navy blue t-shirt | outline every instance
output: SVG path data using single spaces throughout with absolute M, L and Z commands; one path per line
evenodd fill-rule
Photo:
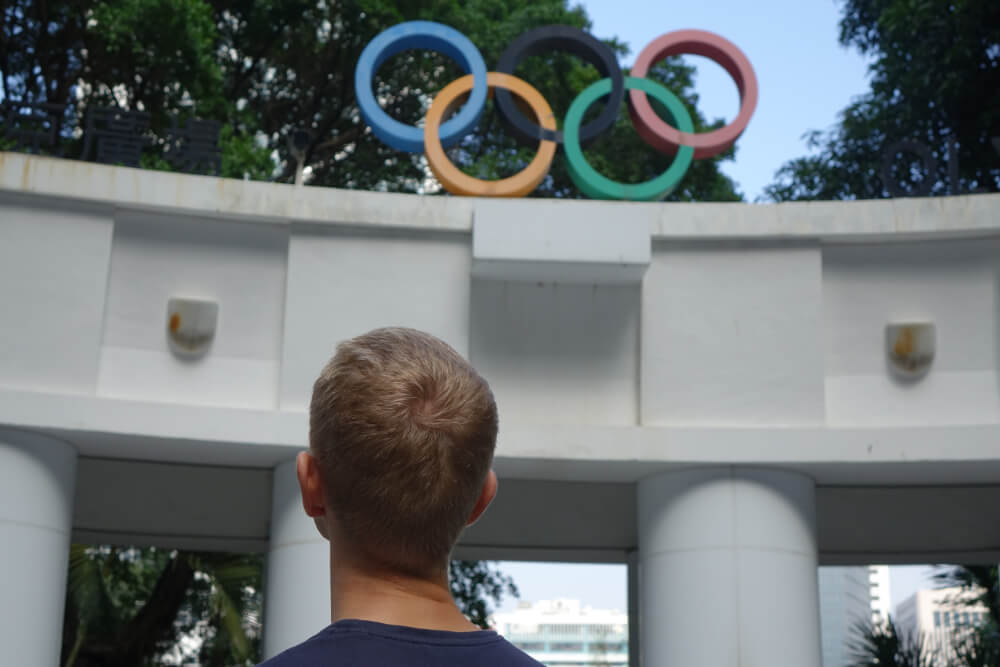
M 285 651 L 262 663 L 257 667 L 542 667 L 540 663 L 531 658 L 492 630 L 461 632 L 440 631 L 382 624 L 375 622 L 349 619 L 335 622 L 304 642 Z

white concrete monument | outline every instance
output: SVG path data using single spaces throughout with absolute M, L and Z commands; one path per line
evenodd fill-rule
M 270 655 L 326 626 L 325 544 L 300 512 L 290 461 L 307 443 L 307 407 L 313 380 L 339 341 L 381 325 L 405 325 L 435 333 L 468 357 L 494 387 L 502 419 L 495 465 L 501 480 L 497 503 L 459 542 L 460 558 L 629 562 L 633 665 L 820 665 L 816 564 L 997 561 L 1000 557 L 1000 399 L 998 388 L 1000 276 L 1000 195 L 778 205 L 623 203 L 422 197 L 244 182 L 0 153 L 0 578 L 0 640 L 12 665 L 52 665 L 57 658 L 69 541 L 268 553 L 264 651 Z M 175 355 L 165 334 L 164 309 L 174 296 L 218 304 L 211 342 L 194 360 Z M 889 366 L 886 325 L 934 323 L 934 357 L 919 382 L 900 382 Z

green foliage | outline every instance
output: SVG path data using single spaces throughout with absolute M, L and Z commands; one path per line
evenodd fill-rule
M 132 83 L 124 87 L 128 97 L 119 104 L 151 113 L 154 129 L 164 127 L 163 116 L 167 110 L 189 109 L 196 114 L 212 114 L 225 108 L 221 94 L 222 74 L 215 55 L 217 35 L 212 8 L 201 0 L 106 0 L 93 5 L 87 15 L 86 43 L 87 49 L 82 75 L 85 81 L 98 89 L 102 103 L 114 102 L 112 88 L 127 81 Z
M 997 565 L 963 565 L 958 566 L 938 568 L 933 577 L 934 581 L 941 587 L 960 587 L 967 590 L 971 595 L 963 597 L 962 601 L 972 605 L 981 605 L 987 608 L 991 622 L 995 627 L 1000 627 L 1000 572 Z
M 955 601 L 971 606 L 984 606 L 988 611 L 988 621 L 979 627 L 957 635 L 954 644 L 954 650 L 957 657 L 957 664 L 963 667 L 994 667 L 1000 664 L 1000 568 L 995 565 L 963 565 L 940 568 L 934 575 L 934 580 L 940 587 L 961 587 L 966 594 Z
M 233 554 L 162 550 L 154 548 L 89 547 L 75 543 L 71 548 L 62 647 L 61 667 L 135 667 L 193 660 L 206 667 L 228 667 L 255 664 L 261 658 L 262 584 L 263 556 L 256 554 Z M 499 603 L 505 595 L 518 596 L 515 584 L 490 561 L 453 561 L 449 574 L 451 592 L 460 609 L 474 623 L 486 629 L 492 603 Z M 194 639 L 195 649 L 182 650 L 180 640 L 185 637 Z
M 990 620 L 978 627 L 967 626 L 953 629 L 951 651 L 932 651 L 926 639 L 909 635 L 903 636 L 891 617 L 888 622 L 874 627 L 866 622 L 858 622 L 853 629 L 853 640 L 850 645 L 852 652 L 852 667 L 896 666 L 901 667 L 995 667 L 1000 664 L 1000 634 L 998 630 L 997 613 L 1000 608 L 998 572 L 997 566 L 982 566 L 967 565 L 941 568 L 933 577 L 941 587 L 961 587 L 973 594 L 960 596 L 950 602 L 971 605 L 985 605 L 989 611 Z
M 16 0 L 4 6 L 0 45 L 1 93 L 17 100 L 68 103 L 71 109 L 60 132 L 69 146 L 66 155 L 78 155 L 82 144 L 72 129 L 81 127 L 86 109 L 94 105 L 118 105 L 151 113 L 149 166 L 160 167 L 169 114 L 222 121 L 223 176 L 291 182 L 296 168 L 286 138 L 297 128 L 309 130 L 314 138 L 305 154 L 313 185 L 422 193 L 430 182 L 423 157 L 395 152 L 376 139 L 360 118 L 354 94 L 354 67 L 363 48 L 379 31 L 405 20 L 428 19 L 446 23 L 467 34 L 491 66 L 511 40 L 523 31 L 546 24 L 567 24 L 587 29 L 590 23 L 582 6 L 570 7 L 565 0 L 344 0 L 102 0 L 86 8 L 69 0 L 40 3 L 29 0 Z M 389 114 L 405 122 L 419 123 L 435 93 L 459 74 L 453 63 L 435 53 L 410 51 L 395 56 L 380 69 L 375 82 L 378 97 Z M 671 161 L 639 140 L 623 108 L 616 125 L 588 154 L 602 173 L 618 181 L 637 182 L 657 176 Z M 484 178 L 500 178 L 522 168 L 536 151 L 516 144 L 505 132 L 496 114 L 486 113 L 476 132 L 451 154 L 461 169 Z M 516 72 L 543 93 L 560 119 L 577 93 L 600 76 L 593 67 L 563 53 L 528 58 Z M 718 163 L 730 155 L 696 163 L 672 199 L 739 200 L 732 182 L 718 171 Z M 718 126 L 697 114 L 691 70 L 672 58 L 655 73 L 687 102 L 699 129 Z M 580 197 L 570 180 L 561 157 L 557 157 L 550 175 L 535 196 Z M 612 38 L 607 42 L 621 55 L 627 46 Z
M 902 635 L 893 619 L 889 617 L 887 623 L 874 625 L 866 621 L 858 621 L 853 627 L 853 636 L 849 644 L 851 655 L 851 667 L 935 667 L 935 659 L 925 642 L 911 635 Z
M 488 619 L 493 610 L 490 606 L 490 600 L 498 604 L 505 595 L 519 596 L 518 590 L 511 577 L 503 574 L 492 561 L 467 561 L 455 560 L 451 562 L 449 573 L 449 582 L 452 596 L 464 615 L 474 624 L 485 629 L 489 628 Z
M 233 665 L 253 665 L 259 660 L 262 635 L 262 621 L 263 557 L 258 554 L 231 554 L 180 552 L 181 556 L 187 559 L 196 573 L 182 606 L 174 620 L 171 643 L 175 645 L 177 637 L 184 635 L 198 635 L 203 641 L 198 650 L 197 661 L 206 667 L 225 667 Z
M 953 645 L 956 657 L 955 663 L 960 667 L 995 667 L 1000 664 L 1000 633 L 993 622 L 984 626 L 973 629 L 957 638 Z
M 839 123 L 828 132 L 813 131 L 807 135 L 807 144 L 815 154 L 789 161 L 777 173 L 777 181 L 764 190 L 766 198 L 776 201 L 819 199 L 885 198 L 890 194 L 882 180 L 882 157 L 897 140 L 916 140 L 929 147 L 937 163 L 937 171 L 930 175 L 932 195 L 1000 190 L 1000 158 L 990 139 L 1000 136 L 1000 3 L 977 0 L 845 0 L 840 41 L 871 57 L 871 91 L 855 100 L 841 112 Z M 914 155 L 893 156 L 889 163 L 894 180 L 906 185 L 913 173 L 924 173 Z M 958 143 L 958 187 L 951 186 L 948 170 L 948 142 Z
M 205 666 L 253 665 L 260 653 L 261 556 L 169 551 L 148 548 L 88 547 L 76 544 L 71 547 L 61 663 L 64 667 L 118 666 L 127 667 L 162 664 L 166 655 L 176 652 L 179 637 L 198 634 L 204 640 L 196 657 Z
M 0 16 L 3 22 L 0 38 L 0 92 L 3 96 L 26 102 L 66 102 L 80 72 L 86 16 L 81 3 L 63 2 L 36 2 L 32 0 L 8 0 L 0 5 Z
M 244 178 L 250 180 L 266 180 L 272 177 L 275 168 L 270 149 L 257 143 L 255 137 L 245 134 L 239 134 L 234 130 L 232 125 L 227 124 L 222 126 L 220 133 L 220 145 L 222 153 L 222 176 L 233 178 Z

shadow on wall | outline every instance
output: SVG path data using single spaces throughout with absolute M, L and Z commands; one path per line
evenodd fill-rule
M 471 297 L 470 360 L 492 385 L 503 418 L 512 422 L 583 423 L 630 425 L 637 424 L 639 337 L 641 291 L 639 285 L 607 286 L 473 280 Z

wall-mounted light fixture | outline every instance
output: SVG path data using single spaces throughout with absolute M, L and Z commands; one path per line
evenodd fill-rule
M 217 325 L 219 306 L 215 301 L 173 297 L 169 299 L 167 311 L 167 337 L 171 349 L 176 355 L 188 359 L 199 358 L 207 352 L 215 336 Z
M 934 324 L 927 322 L 911 322 L 907 323 L 891 323 L 886 326 L 886 343 L 888 363 L 893 372 L 902 379 L 913 380 L 923 377 L 929 370 L 936 354 L 936 333 Z

